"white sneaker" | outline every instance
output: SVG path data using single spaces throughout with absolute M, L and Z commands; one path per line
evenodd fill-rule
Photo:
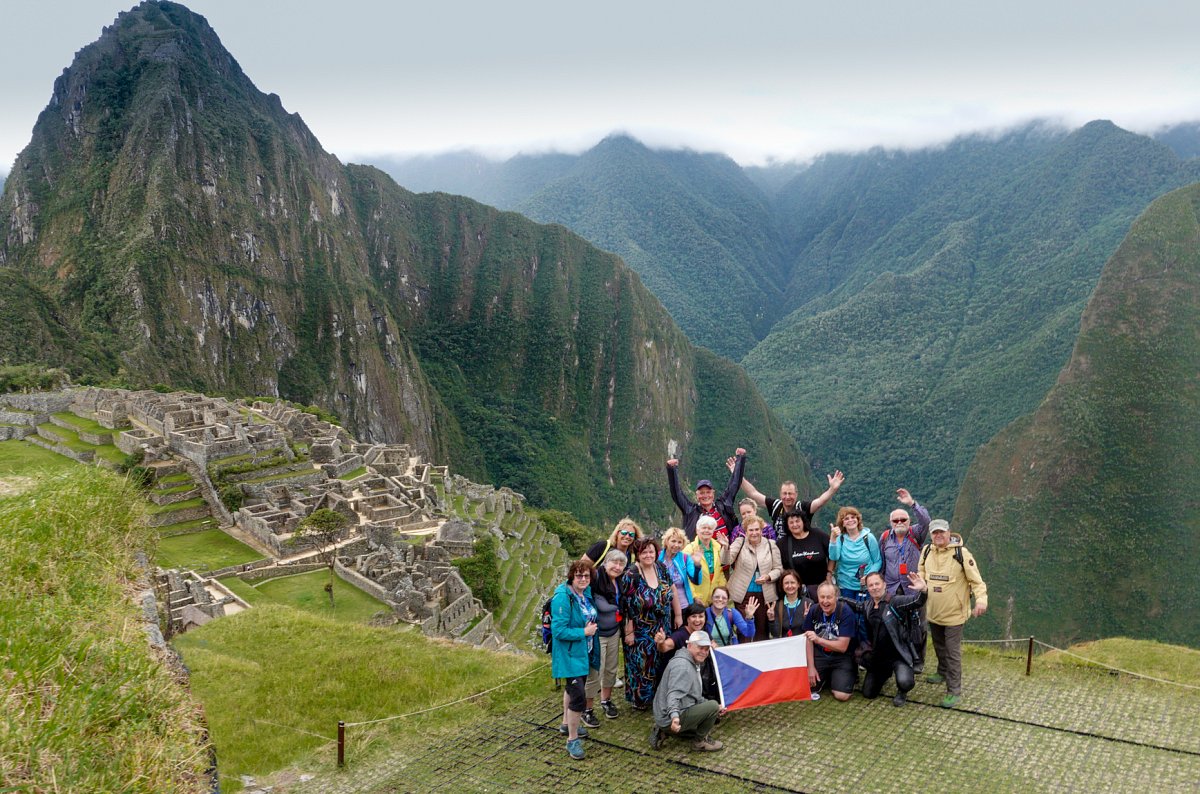
M 622 679 L 617 679 L 614 685 L 615 688 L 621 688 L 625 685 Z

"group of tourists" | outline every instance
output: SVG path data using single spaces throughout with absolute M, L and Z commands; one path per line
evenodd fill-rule
M 551 673 L 565 682 L 562 731 L 571 758 L 582 758 L 587 730 L 600 726 L 597 710 L 611 720 L 620 714 L 612 698 L 620 673 L 619 656 L 623 647 L 625 700 L 634 711 L 653 710 L 652 747 L 659 748 L 669 735 L 691 737 L 697 750 L 716 751 L 723 745 L 709 735 L 722 713 L 711 648 L 802 635 L 808 644 L 808 677 L 814 699 L 826 688 L 838 702 L 849 700 L 863 670 L 862 695 L 876 699 L 889 679 L 895 681 L 894 705 L 902 707 L 924 666 L 927 630 L 932 637 L 938 668 L 925 680 L 946 685 L 942 707 L 955 707 L 961 699 L 961 643 L 964 623 L 987 609 L 986 588 L 974 559 L 944 519 L 933 520 L 906 488 L 898 488 L 887 528 L 877 535 L 865 526 L 859 509 L 841 506 L 827 533 L 814 525 L 812 517 L 834 497 L 846 479 L 840 470 L 827 476 L 828 488 L 812 501 L 800 501 L 794 481 L 781 484 L 778 498 L 768 498 L 744 477 L 746 451 L 740 448 L 726 462 L 732 476 L 719 495 L 710 480 L 698 480 L 691 499 L 679 483 L 677 459 L 666 461 L 669 490 L 682 515 L 681 525 L 651 538 L 629 517 L 620 521 L 606 540 L 596 541 L 570 569 L 550 601 Z

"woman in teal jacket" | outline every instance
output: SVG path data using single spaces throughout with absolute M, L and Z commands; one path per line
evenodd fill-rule
M 564 679 L 564 713 L 563 726 L 566 730 L 568 753 L 575 759 L 582 759 L 584 755 L 581 738 L 587 734 L 579 726 L 582 714 L 586 707 L 585 683 L 590 668 L 600 668 L 600 648 L 595 636 L 597 630 L 596 611 L 591 602 L 590 586 L 593 572 L 591 563 L 578 560 L 570 565 L 567 582 L 558 586 L 551 600 L 551 677 Z

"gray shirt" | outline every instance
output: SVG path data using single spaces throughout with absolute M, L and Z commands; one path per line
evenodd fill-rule
M 673 718 L 678 717 L 689 708 L 704 701 L 700 666 L 694 661 L 686 646 L 677 650 L 665 669 L 653 702 L 655 724 L 661 727 L 669 727 Z

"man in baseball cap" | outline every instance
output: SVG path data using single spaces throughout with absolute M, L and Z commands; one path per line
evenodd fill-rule
M 930 683 L 946 683 L 947 694 L 940 705 L 949 709 L 957 706 L 961 700 L 962 674 L 961 646 L 964 626 L 970 616 L 980 617 L 987 610 L 987 591 L 974 558 L 964 546 L 961 536 L 950 532 L 949 523 L 943 519 L 933 519 L 929 526 L 931 542 L 922 552 L 918 573 L 928 584 L 927 615 L 938 663 L 937 672 L 925 678 Z
M 654 724 L 650 736 L 651 748 L 658 749 L 665 743 L 667 732 L 677 735 L 695 737 L 693 748 L 703 751 L 719 751 L 724 746 L 721 742 L 710 738 L 709 734 L 721 712 L 719 702 L 704 698 L 701 681 L 701 666 L 708 658 L 712 644 L 710 636 L 703 629 L 690 633 L 685 647 L 678 650 L 668 664 L 654 698 Z

